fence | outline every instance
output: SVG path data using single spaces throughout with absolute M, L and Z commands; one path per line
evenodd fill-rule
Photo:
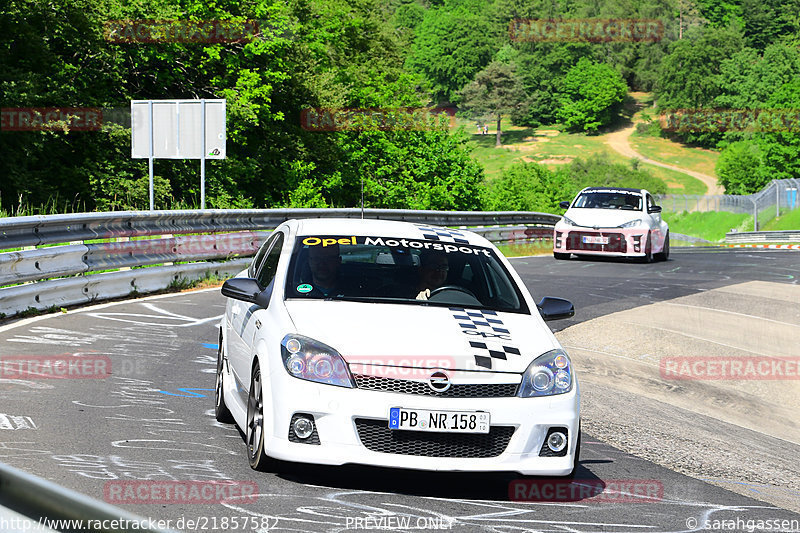
M 524 240 L 552 235 L 552 228 L 561 216 L 534 212 L 458 212 L 370 209 L 285 209 L 281 210 L 205 210 L 95 213 L 0 218 L 0 250 L 8 250 L 0 253 L 0 316 L 13 316 L 30 309 L 43 310 L 163 290 L 171 284 L 214 276 L 221 278 L 232 276 L 243 269 L 273 228 L 289 218 L 316 218 L 329 217 L 387 219 L 446 226 L 496 226 L 471 228 L 493 242 Z
M 756 193 L 748 195 L 676 195 L 672 194 L 658 196 L 658 202 L 665 211 L 683 211 L 694 212 L 723 211 L 749 214 L 754 217 L 754 231 L 758 231 L 759 227 L 773 218 L 791 210 L 800 207 L 800 180 L 794 179 L 772 180 L 765 188 Z

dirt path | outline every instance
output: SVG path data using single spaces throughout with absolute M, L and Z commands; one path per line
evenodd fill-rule
M 629 127 L 607 135 L 606 143 L 614 150 L 626 157 L 639 159 L 645 163 L 687 174 L 700 180 L 707 186 L 709 195 L 724 194 L 724 190 L 719 185 L 716 177 L 676 166 L 656 161 L 648 158 L 635 151 L 629 144 L 629 137 L 633 132 L 636 125 L 634 124 Z

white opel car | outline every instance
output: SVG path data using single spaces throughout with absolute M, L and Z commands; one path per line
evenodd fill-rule
M 554 228 L 554 245 L 553 254 L 556 259 L 568 259 L 571 254 L 601 255 L 638 258 L 650 263 L 653 259 L 667 260 L 669 256 L 669 226 L 661 219 L 661 209 L 647 190 L 623 188 L 584 188 L 572 202 L 561 202 L 561 207 L 567 210 Z
M 570 359 L 543 320 L 571 317 L 575 312 L 570 301 L 545 297 L 537 305 L 508 261 L 489 241 L 471 232 L 400 222 L 347 219 L 290 220 L 280 225 L 260 249 L 249 269 L 224 283 L 222 293 L 229 298 L 221 325 L 216 385 L 216 416 L 219 421 L 234 422 L 245 432 L 250 466 L 262 470 L 271 459 L 332 465 L 357 464 L 437 471 L 514 471 L 527 475 L 569 476 L 577 466 L 580 439 L 579 386 Z

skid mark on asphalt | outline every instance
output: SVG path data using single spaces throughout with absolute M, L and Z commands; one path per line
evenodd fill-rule
M 192 317 L 171 312 L 150 303 L 139 304 L 154 314 L 110 312 L 99 312 L 87 313 L 91 317 L 104 320 L 109 320 L 122 322 L 145 326 L 178 327 L 192 327 L 202 325 L 214 321 L 218 321 L 222 318 L 221 314 L 216 316 L 201 318 Z
M 5 413 L 0 413 L 0 430 L 13 430 L 38 429 L 32 418 L 28 416 L 4 414 Z
M 131 480 L 171 480 L 176 481 L 185 479 L 202 480 L 210 479 L 217 480 L 229 480 L 230 478 L 220 470 L 213 459 L 193 458 L 189 459 L 169 460 L 165 462 L 143 461 L 115 455 L 70 454 L 72 455 L 52 455 L 51 459 L 56 462 L 58 466 L 80 476 L 93 479 L 108 480 L 126 479 Z
M 517 502 L 427 497 L 418 498 L 415 505 L 389 501 L 397 496 L 391 493 L 371 491 L 336 491 L 316 496 L 304 495 L 298 496 L 275 493 L 263 493 L 258 496 L 272 507 L 288 507 L 293 510 L 277 514 L 262 512 L 241 506 L 234 500 L 223 501 L 222 505 L 237 513 L 256 517 L 262 524 L 267 520 L 268 526 L 259 531 L 334 532 L 356 529 L 376 529 L 387 531 L 437 530 L 502 532 L 519 531 L 537 532 L 570 531 L 579 533 L 596 531 L 635 532 L 653 531 L 676 532 L 686 531 L 688 522 L 704 524 L 709 520 L 731 520 L 732 515 L 741 520 L 759 520 L 753 515 L 765 510 L 780 511 L 768 505 L 728 505 L 681 499 L 663 498 L 658 509 L 644 503 L 635 504 L 640 511 L 637 516 L 663 515 L 665 504 L 674 522 L 671 526 L 647 524 L 635 521 L 627 523 L 621 520 L 580 519 L 580 513 L 590 514 L 604 504 L 612 517 L 619 504 L 592 502 Z M 542 511 L 555 507 L 565 510 L 560 519 L 542 516 Z M 459 513 L 441 511 L 452 507 L 460 507 Z M 308 485 L 308 489 L 317 490 L 326 488 Z
M 197 388 L 178 388 L 177 391 L 185 394 L 180 394 L 161 390 L 157 392 L 165 395 L 181 397 L 186 397 L 205 398 L 206 395 L 197 393 L 192 391 L 202 391 L 204 392 L 209 391 L 213 392 L 215 389 Z

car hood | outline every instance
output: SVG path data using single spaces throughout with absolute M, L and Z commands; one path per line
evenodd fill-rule
M 573 208 L 572 208 L 563 215 L 575 223 L 581 226 L 592 227 L 596 226 L 606 228 L 617 227 L 624 223 L 643 218 L 645 214 L 641 211 L 634 211 L 614 209 Z
M 322 342 L 337 350 L 351 364 L 385 364 L 389 366 L 411 366 L 417 368 L 452 368 L 457 370 L 523 373 L 534 358 L 560 346 L 540 316 L 431 306 L 315 300 L 301 301 L 286 300 L 286 306 L 298 333 Z

